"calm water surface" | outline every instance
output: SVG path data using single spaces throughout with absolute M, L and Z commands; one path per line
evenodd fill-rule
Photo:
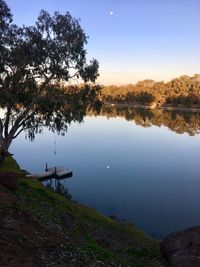
M 82 124 L 75 123 L 71 125 L 65 137 L 59 136 L 44 130 L 44 134 L 38 135 L 33 143 L 26 140 L 22 134 L 13 144 L 10 150 L 22 168 L 32 172 L 39 172 L 44 170 L 45 164 L 62 166 L 72 169 L 74 173 L 73 177 L 62 182 L 68 189 L 73 198 L 78 201 L 94 208 L 106 215 L 114 215 L 121 219 L 125 219 L 134 223 L 148 233 L 160 239 L 173 231 L 200 224 L 200 135 L 190 136 L 186 133 L 181 135 L 171 131 L 166 126 L 158 127 L 154 126 L 146 128 L 137 125 L 132 121 L 127 121 L 123 118 L 91 117 L 87 116 Z

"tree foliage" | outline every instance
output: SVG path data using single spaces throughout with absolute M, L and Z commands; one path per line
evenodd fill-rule
M 93 59 L 87 64 L 85 47 L 88 38 L 81 27 L 79 20 L 73 18 L 68 12 L 63 15 L 56 11 L 52 16 L 46 11 L 41 11 L 35 25 L 27 27 L 26 26 L 20 27 L 12 23 L 12 16 L 9 8 L 4 0 L 0 0 L 0 106 L 3 110 L 0 120 L 0 153 L 6 152 L 14 137 L 15 138 L 24 130 L 28 130 L 30 137 L 34 138 L 34 134 L 40 126 L 46 125 L 51 129 L 59 132 L 66 129 L 66 125 L 72 119 L 72 115 L 75 111 L 74 107 L 78 102 L 73 105 L 73 111 L 70 111 L 69 104 L 77 99 L 77 94 L 72 94 L 68 95 L 61 84 L 74 81 L 81 80 L 85 83 L 94 83 L 98 75 L 98 61 Z M 86 93 L 91 96 L 89 93 L 91 86 L 85 85 L 86 90 L 79 91 L 79 97 L 84 99 Z M 82 101 L 82 107 L 85 105 Z
M 127 85 L 123 86 L 104 86 L 102 92 L 102 96 L 103 100 L 108 101 L 113 101 L 135 103 L 146 104 L 150 104 L 154 102 L 163 105 L 174 106 L 178 106 L 182 105 L 185 107 L 192 107 L 194 106 L 200 108 L 200 75 L 197 74 L 192 77 L 186 76 L 182 76 L 179 78 L 174 79 L 169 82 L 156 82 L 152 80 L 147 80 L 141 81 L 134 85 L 132 84 Z

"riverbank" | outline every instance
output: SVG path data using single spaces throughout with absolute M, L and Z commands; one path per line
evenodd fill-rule
M 173 111 L 191 112 L 195 112 L 200 113 L 200 108 L 179 107 L 167 106 L 159 106 L 155 103 L 154 103 L 151 105 L 144 105 L 140 104 L 126 103 L 108 102 L 103 102 L 103 106 L 104 105 L 107 107 L 124 107 L 138 109 L 143 109 L 150 110 L 159 109 Z
M 54 266 L 64 267 L 69 266 L 84 266 L 88 267 L 97 266 L 126 266 L 124 267 L 133 266 L 164 266 L 159 246 L 159 242 L 146 235 L 143 231 L 139 230 L 133 225 L 127 222 L 120 222 L 104 216 L 92 209 L 52 192 L 38 181 L 33 179 L 29 179 L 25 177 L 25 172 L 21 171 L 15 160 L 9 157 L 0 166 L 0 265 L 12 267 L 43 266 L 53 267 Z

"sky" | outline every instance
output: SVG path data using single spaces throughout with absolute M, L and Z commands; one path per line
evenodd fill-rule
M 73 17 L 80 18 L 82 27 L 89 37 L 88 43 L 86 47 L 88 54 L 88 60 L 94 58 L 98 59 L 100 66 L 100 75 L 98 82 L 104 84 L 125 84 L 134 83 L 140 80 L 148 79 L 161 80 L 167 81 L 182 75 L 192 75 L 200 72 L 200 0 L 94 0 L 7 0 L 6 2 L 11 9 L 14 16 L 14 22 L 19 25 L 33 25 L 41 9 L 48 10 L 52 15 L 54 11 L 59 11 L 62 13 L 69 11 Z

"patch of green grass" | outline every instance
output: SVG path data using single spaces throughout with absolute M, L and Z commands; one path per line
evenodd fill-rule
M 42 185 L 38 180 L 25 178 L 15 160 L 9 157 L 0 166 L 0 171 L 7 172 L 14 172 L 18 174 L 22 174 L 22 178 L 18 180 L 18 187 L 14 194 L 18 201 L 13 205 L 16 210 L 24 212 L 28 214 L 43 227 L 51 230 L 55 230 L 56 233 L 70 236 L 70 240 L 74 243 L 74 251 L 81 255 L 91 259 L 106 262 L 114 262 L 121 263 L 122 266 L 146 266 L 150 266 L 157 261 L 161 261 L 161 256 L 158 242 L 145 234 L 143 231 L 137 229 L 133 224 L 126 222 L 117 222 L 109 218 L 104 216 L 93 209 L 69 200 L 65 197 L 51 191 Z M 64 224 L 63 215 L 67 214 L 71 215 L 74 221 L 73 229 L 69 230 Z M 102 233 L 103 237 L 102 241 L 99 242 L 98 236 Z
M 20 168 L 16 161 L 13 157 L 9 156 L 7 156 L 4 160 L 4 161 L 0 163 L 0 172 L 11 172 L 22 175 L 26 175 L 28 173 L 24 171 L 20 169 Z
M 47 188 L 42 185 L 39 181 L 30 179 L 20 179 L 17 194 L 21 199 L 20 205 L 16 208 L 29 212 L 39 221 L 47 227 L 55 227 L 59 226 L 60 231 L 62 228 L 62 222 L 61 218 L 63 214 L 67 213 L 72 215 L 75 221 L 76 227 L 73 231 L 73 238 L 78 239 L 82 236 L 87 236 L 85 240 L 85 245 L 81 246 L 80 251 L 84 251 L 87 256 L 104 261 L 118 259 L 119 262 L 123 262 L 121 255 L 128 254 L 131 261 L 136 263 L 140 262 L 145 263 L 153 261 L 157 258 L 160 258 L 159 243 L 148 236 L 142 231 L 137 229 L 131 224 L 127 222 L 116 222 L 109 218 L 102 215 L 93 209 L 87 207 L 73 202 L 58 194 L 52 192 Z M 109 239 L 113 239 L 118 244 L 115 251 L 113 253 L 113 248 L 110 249 L 104 245 L 101 245 L 94 240 L 91 235 L 94 229 L 102 229 L 102 231 L 109 234 Z M 127 263 L 122 266 L 132 266 Z M 147 265 L 137 265 L 140 266 L 149 266 Z
M 92 237 L 88 236 L 87 236 L 86 240 L 86 244 L 80 248 L 78 247 L 75 249 L 81 253 L 82 253 L 95 260 L 105 262 L 114 262 L 123 263 L 123 259 L 120 258 L 118 254 L 114 252 L 114 251 L 104 247 L 97 243 Z

